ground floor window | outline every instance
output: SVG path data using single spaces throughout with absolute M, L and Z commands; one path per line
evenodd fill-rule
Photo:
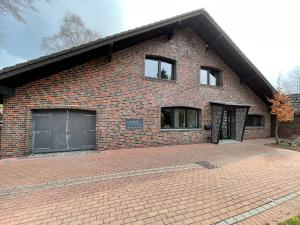
M 248 127 L 263 127 L 264 125 L 264 117 L 261 115 L 249 115 L 247 116 L 246 125 Z
M 161 109 L 161 128 L 164 129 L 182 129 L 199 128 L 200 126 L 200 120 L 199 122 L 200 114 L 200 110 L 198 109 L 183 107 L 164 107 L 162 108 Z

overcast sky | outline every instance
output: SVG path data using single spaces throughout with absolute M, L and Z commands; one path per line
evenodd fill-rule
M 133 28 L 200 8 L 205 8 L 208 12 L 263 74 L 274 84 L 279 73 L 284 73 L 300 65 L 300 0 L 247 0 L 153 0 L 149 1 L 133 0 L 35 0 L 36 11 L 25 11 L 24 16 L 27 22 L 26 26 L 16 21 L 13 17 L 0 15 L 0 30 L 2 34 L 2 40 L 0 44 L 0 68 L 13 65 L 17 63 L 38 57 L 45 54 L 40 48 L 41 37 L 50 36 L 58 31 L 61 18 L 65 12 L 73 12 L 81 16 L 87 26 L 96 30 L 103 36 Z

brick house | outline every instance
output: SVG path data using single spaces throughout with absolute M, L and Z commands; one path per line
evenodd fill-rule
M 86 149 L 105 150 L 125 148 L 210 142 L 217 143 L 226 139 L 242 140 L 252 138 L 264 138 L 270 136 L 270 113 L 266 97 L 271 96 L 274 89 L 265 78 L 245 56 L 204 9 L 188 13 L 82 45 L 7 68 L 0 71 L 0 95 L 4 106 L 1 151 L 1 157 L 17 157 L 32 153 L 79 150 Z

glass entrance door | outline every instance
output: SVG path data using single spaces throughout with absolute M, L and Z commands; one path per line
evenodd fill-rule
M 228 109 L 224 109 L 223 114 L 223 120 L 221 125 L 220 134 L 220 139 L 232 139 L 232 130 L 231 132 L 232 126 L 232 119 L 233 113 L 232 111 Z
M 212 143 L 218 144 L 220 139 L 230 139 L 238 141 L 242 141 L 244 133 L 246 117 L 247 117 L 250 106 L 246 105 L 236 104 L 224 104 L 217 102 L 211 102 L 211 116 L 212 114 L 211 127 Z

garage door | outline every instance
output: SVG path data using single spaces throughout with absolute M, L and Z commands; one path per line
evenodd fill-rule
M 39 153 L 54 152 L 65 151 L 86 150 L 95 148 L 96 126 L 96 116 L 95 112 L 90 111 L 78 110 L 39 110 L 33 112 L 33 153 Z

